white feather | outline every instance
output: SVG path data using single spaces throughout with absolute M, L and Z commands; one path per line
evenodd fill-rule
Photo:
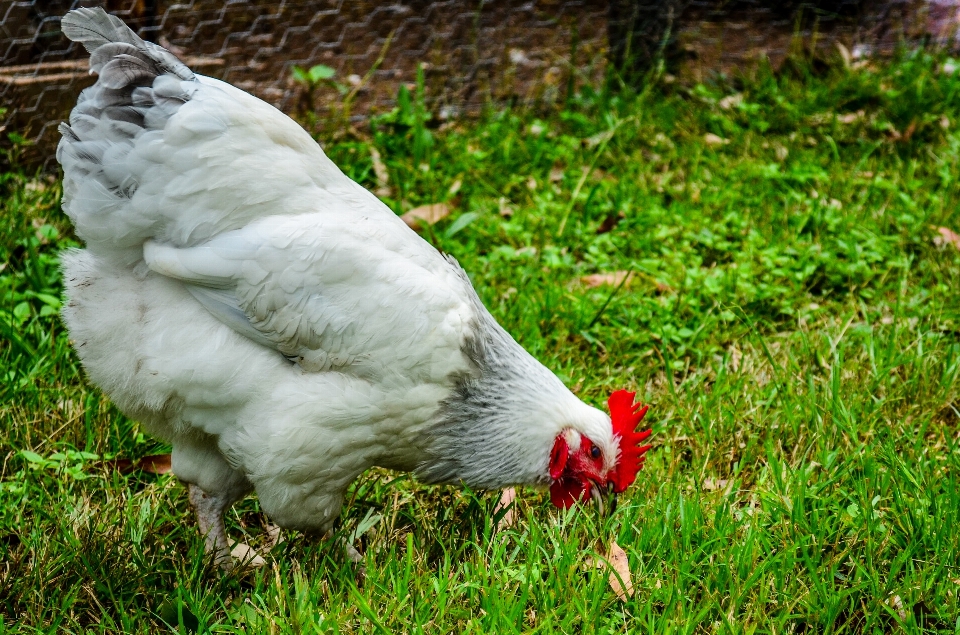
M 102 74 L 99 83 L 82 94 L 57 153 L 64 168 L 64 205 L 87 249 L 63 255 L 67 302 L 63 315 L 88 375 L 128 414 L 174 445 L 174 472 L 208 491 L 239 491 L 255 486 L 264 510 L 284 527 L 325 528 L 338 514 L 346 486 L 372 465 L 417 471 L 430 480 L 464 480 L 480 486 L 545 481 L 552 439 L 565 428 L 589 429 L 598 443 L 612 444 L 608 417 L 582 403 L 499 328 L 479 302 L 464 273 L 404 225 L 388 207 L 343 174 L 304 130 L 273 107 L 221 81 L 194 75 L 163 49 L 143 42 L 101 11 L 81 10 L 65 16 L 65 33 L 85 42 Z M 458 384 L 481 380 L 501 408 L 459 417 L 452 403 Z

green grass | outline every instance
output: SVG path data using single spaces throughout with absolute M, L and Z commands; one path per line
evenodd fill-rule
M 584 88 L 560 110 L 493 111 L 478 120 L 435 126 L 415 93 L 358 133 L 327 141 L 329 155 L 364 186 L 378 187 L 369 147 L 376 146 L 389 171 L 393 209 L 449 201 L 455 212 L 425 232 L 429 241 L 460 259 L 490 309 L 518 339 L 590 403 L 601 405 L 612 389 L 633 388 L 650 404 L 655 447 L 645 469 L 610 518 L 588 508 L 557 513 L 540 491 L 520 491 L 521 522 L 500 534 L 492 530 L 494 495 L 420 485 L 405 476 L 373 470 L 356 481 L 339 531 L 359 535 L 366 575 L 345 560 L 334 541 L 293 535 L 260 571 L 224 578 L 205 561 L 184 488 L 172 477 L 117 473 L 100 462 L 103 457 L 137 457 L 165 450 L 85 382 L 58 316 L 57 251 L 76 242 L 58 204 L 58 183 L 11 173 L 1 177 L 0 388 L 0 633 L 208 632 L 649 633 L 960 633 L 960 338 L 960 250 L 933 242 L 941 225 L 960 231 L 960 78 L 941 73 L 936 59 L 918 52 L 879 67 L 812 74 L 803 64 L 688 89 L 664 83 L 636 97 Z M 613 537 L 627 550 L 637 594 L 621 604 L 592 560 Z M 266 521 L 252 497 L 237 505 L 228 520 L 232 536 L 260 545 Z M 632 271 L 623 286 L 586 287 L 583 275 Z M 708 132 L 729 142 L 707 143 Z

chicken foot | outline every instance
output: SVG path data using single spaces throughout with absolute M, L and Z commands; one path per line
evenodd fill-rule
M 224 513 L 234 501 L 233 497 L 222 494 L 214 494 L 206 492 L 197 485 L 188 484 L 189 499 L 196 512 L 200 532 L 205 541 L 205 554 L 214 554 L 214 561 L 223 571 L 230 571 L 234 566 L 224 524 Z

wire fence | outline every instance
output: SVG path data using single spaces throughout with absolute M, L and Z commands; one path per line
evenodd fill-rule
M 66 117 L 80 90 L 91 83 L 83 48 L 66 40 L 59 31 L 60 16 L 78 6 L 101 6 L 121 17 L 143 37 L 169 48 L 197 72 L 224 79 L 288 112 L 337 112 L 355 120 L 393 107 L 399 88 L 421 82 L 433 112 L 441 119 L 475 112 L 488 103 L 556 103 L 584 83 L 598 83 L 612 65 L 628 81 L 637 81 L 660 59 L 684 81 L 702 81 L 714 73 L 732 74 L 763 57 L 776 67 L 799 47 L 828 54 L 836 49 L 853 58 L 888 52 L 900 44 L 929 41 L 954 47 L 960 13 L 960 0 L 836 0 L 829 2 L 722 0 L 471 0 L 395 0 L 381 3 L 363 0 L 244 0 L 176 2 L 161 0 L 0 0 L 0 125 L 9 148 L 9 133 L 26 142 L 19 145 L 20 161 L 52 167 L 58 123 Z M 294 80 L 294 67 L 310 68 L 316 64 L 333 68 L 333 77 L 318 76 L 312 85 Z

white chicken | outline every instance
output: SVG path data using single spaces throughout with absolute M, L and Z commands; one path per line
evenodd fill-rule
M 413 472 L 423 481 L 493 489 L 515 484 L 548 485 L 553 503 L 562 507 L 607 488 L 621 493 L 634 479 L 647 449 L 635 427 L 644 413 L 624 390 L 610 397 L 611 417 L 579 400 L 499 326 L 480 301 L 463 270 L 424 241 L 373 195 L 343 174 L 304 130 L 278 110 L 229 84 L 193 73 L 167 50 L 142 40 L 118 19 L 99 9 L 77 9 L 62 18 L 63 33 L 86 46 L 97 83 L 83 92 L 62 131 L 57 157 L 64 169 L 63 207 L 87 248 L 62 254 L 67 301 L 62 313 L 86 373 L 126 414 L 172 445 L 172 471 L 187 484 L 207 549 L 221 566 L 231 566 L 222 513 L 234 502 L 255 489 L 264 511 L 281 527 L 323 531 L 338 517 L 348 484 L 371 465 Z

